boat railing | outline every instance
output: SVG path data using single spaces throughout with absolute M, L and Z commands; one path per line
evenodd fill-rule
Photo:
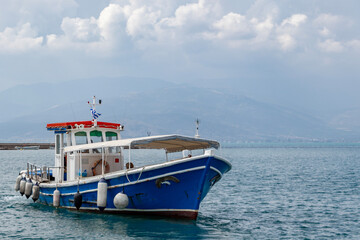
M 40 182 L 50 182 L 52 179 L 54 171 L 53 170 L 60 168 L 62 167 L 48 166 L 38 166 L 29 162 L 27 164 L 27 169 L 26 176 L 31 179 Z

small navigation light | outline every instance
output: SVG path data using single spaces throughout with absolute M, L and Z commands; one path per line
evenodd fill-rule
M 200 137 L 199 132 L 199 127 L 200 121 L 197 117 L 196 122 L 196 131 L 195 138 L 199 138 Z

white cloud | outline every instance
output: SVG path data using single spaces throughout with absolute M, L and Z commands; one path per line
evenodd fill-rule
M 238 79 L 261 75 L 258 66 L 272 68 L 274 73 L 284 65 L 299 69 L 304 68 L 308 69 L 323 66 L 327 69 L 331 66 L 347 62 L 355 65 L 358 61 L 360 48 L 358 16 L 344 10 L 330 9 L 316 3 L 312 4 L 313 8 L 297 1 L 290 4 L 286 1 L 264 0 L 249 1 L 197 0 L 178 1 L 174 0 L 116 0 L 94 1 L 60 0 L 14 0 L 5 2 L 0 9 L 0 52 L 1 68 L 3 72 L 8 72 L 22 64 L 21 68 L 37 74 L 32 79 L 50 79 L 52 74 L 59 79 L 65 79 L 104 75 L 113 76 L 124 75 L 187 79 L 199 77 L 233 77 Z M 12 70 L 12 76 L 4 76 L 4 79 L 24 79 L 24 73 Z M 328 65 L 323 64 L 326 57 Z
M 294 48 L 296 44 L 296 42 L 295 40 L 291 35 L 287 34 L 281 34 L 283 35 L 279 35 L 277 38 L 280 44 L 282 49 L 284 50 L 288 50 Z
M 250 47 L 256 49 L 264 46 L 264 43 L 268 41 L 271 42 L 271 36 L 273 32 L 275 26 L 273 20 L 270 16 L 267 18 L 262 20 L 257 18 L 250 18 L 247 16 L 232 12 L 230 12 L 219 20 L 214 21 L 212 25 L 211 30 L 204 32 L 202 36 L 204 40 L 216 41 L 222 45 L 227 46 L 231 48 L 246 48 Z
M 9 53 L 14 52 L 22 52 L 36 49 L 40 48 L 43 42 L 43 37 L 38 37 L 36 31 L 32 28 L 30 23 L 26 23 L 16 28 L 7 28 L 2 32 L 0 32 L 0 51 Z
M 330 30 L 328 28 L 324 27 L 322 29 L 318 31 L 321 36 L 326 37 L 330 36 L 331 34 Z
M 99 30 L 97 25 L 97 21 L 96 19 L 92 17 L 89 19 L 73 18 L 65 17 L 62 22 L 61 27 L 65 35 L 74 41 L 90 41 L 97 40 L 97 39 L 99 35 Z
M 208 37 L 213 38 L 223 39 L 230 38 L 236 38 L 249 34 L 251 31 L 251 27 L 248 20 L 247 20 L 245 16 L 235 13 L 231 12 L 223 17 L 219 20 L 214 23 L 213 26 L 217 31 L 215 34 L 211 35 L 211 34 L 207 35 Z
M 274 11 L 269 11 L 266 18 L 260 17 L 259 18 L 253 17 L 254 13 L 254 9 L 253 9 L 251 18 L 248 16 L 239 14 L 232 12 L 226 15 L 212 25 L 215 31 L 205 33 L 204 38 L 210 40 L 225 41 L 224 43 L 233 48 L 243 47 L 255 49 L 264 48 L 274 48 L 276 42 L 280 44 L 280 48 L 285 51 L 295 48 L 297 44 L 296 38 L 301 35 L 300 27 L 305 23 L 308 17 L 303 14 L 295 14 L 290 17 L 285 19 L 279 24 L 276 23 L 274 19 L 277 14 L 277 8 L 273 7 Z M 256 6 L 258 12 L 261 6 Z
M 320 34 L 321 36 L 329 38 L 341 38 L 343 39 L 350 36 L 348 35 L 355 31 L 353 31 L 354 28 L 353 23 L 349 18 L 344 16 L 331 14 L 320 14 L 313 20 L 313 24 L 314 26 Z
M 127 5 L 123 7 L 117 4 L 111 4 L 105 8 L 100 14 L 98 21 L 98 26 L 100 30 L 100 34 L 102 38 L 106 41 L 111 41 L 119 39 L 120 36 L 124 34 L 125 30 L 125 24 L 129 15 L 131 10 L 129 5 Z
M 294 49 L 297 45 L 297 40 L 295 39 L 300 38 L 300 37 L 303 33 L 300 28 L 302 24 L 306 22 L 308 17 L 306 15 L 302 14 L 295 14 L 290 17 L 283 20 L 276 30 L 277 32 L 277 39 L 280 44 L 281 49 L 286 51 L 289 50 Z
M 170 16 L 162 15 L 162 18 L 158 20 L 155 26 L 156 36 L 159 44 L 171 46 L 180 46 L 185 43 L 185 44 L 193 41 L 203 41 L 204 37 L 212 26 L 214 22 L 223 16 L 221 13 L 221 5 L 218 0 L 200 0 L 196 3 L 190 3 L 178 6 Z
M 288 18 L 282 21 L 281 25 L 282 27 L 286 27 L 288 25 L 292 26 L 297 27 L 301 24 L 307 21 L 307 16 L 303 14 L 295 14 Z
M 66 16 L 75 14 L 77 9 L 78 5 L 75 0 L 50 0 L 52 1 L 44 0 L 12 0 L 10 1 L 1 1 L 0 16 L 0 30 L 4 29 L 7 27 L 13 27 L 29 23 L 38 29 L 39 33 L 43 34 L 47 31 L 52 30 L 59 27 L 57 24 Z
M 268 17 L 267 19 L 263 21 L 259 21 L 259 20 L 255 18 L 251 19 L 251 22 L 254 26 L 255 31 L 256 35 L 255 41 L 258 42 L 262 42 L 267 41 L 274 28 L 274 25 L 272 17 Z
M 133 37 L 138 37 L 151 38 L 155 37 L 156 33 L 154 28 L 159 19 L 161 14 L 161 10 L 154 11 L 153 12 L 151 8 L 144 7 L 143 7 L 136 9 L 132 12 L 127 21 L 126 29 L 128 34 L 129 35 Z
M 211 11 L 210 6 L 208 6 L 204 0 L 199 0 L 199 2 L 197 3 L 186 4 L 178 7 L 175 12 L 175 16 L 174 17 L 166 18 L 163 20 L 168 27 L 181 27 L 187 25 L 191 25 L 193 26 L 208 21 L 208 16 L 210 12 Z
M 57 34 L 51 34 L 47 35 L 47 47 L 52 50 L 56 50 L 73 49 L 86 52 L 91 55 L 102 56 L 110 55 L 118 45 L 122 44 L 122 38 L 127 35 L 126 32 L 126 23 L 127 19 L 130 14 L 130 10 L 129 6 L 123 7 L 117 4 L 110 4 L 102 10 L 98 18 L 93 17 L 87 18 L 74 18 L 66 17 L 62 20 L 61 27 L 63 34 L 55 35 Z
M 343 51 L 344 49 L 344 47 L 342 43 L 334 40 L 332 39 L 328 39 L 325 41 L 321 42 L 318 44 L 320 49 L 325 52 L 331 52 L 338 53 Z
M 119 49 L 125 49 L 138 48 L 141 52 L 156 47 L 162 48 L 166 53 L 166 47 L 174 46 L 178 49 L 185 45 L 200 44 L 216 44 L 217 46 L 257 51 L 264 48 L 283 51 L 302 50 L 319 47 L 320 51 L 331 52 L 339 52 L 357 45 L 344 37 L 340 39 L 336 37 L 336 33 L 340 27 L 350 22 L 343 17 L 331 14 L 323 14 L 312 16 L 299 13 L 292 14 L 286 18 L 279 18 L 280 8 L 272 0 L 257 0 L 248 10 L 241 13 L 235 11 L 223 12 L 221 0 L 199 0 L 195 2 L 179 2 L 172 0 L 166 2 L 155 0 L 146 1 L 142 0 L 124 0 L 122 1 L 114 1 L 100 11 L 99 15 L 81 18 L 65 16 L 58 27 L 60 31 L 49 32 L 39 37 L 32 27 L 21 26 L 14 28 L 6 28 L 1 34 L 2 41 L 11 41 L 13 51 L 23 51 L 27 49 L 61 50 L 66 49 L 75 49 L 89 53 L 95 50 L 95 55 L 100 52 L 104 54 L 120 54 Z M 61 14 L 71 7 L 76 8 L 76 2 L 68 0 L 63 3 L 59 1 L 51 8 L 54 13 Z M 19 42 L 26 42 L 26 44 L 19 44 Z M 26 32 L 27 27 L 30 32 Z
M 334 27 L 337 26 L 343 22 L 344 22 L 343 18 L 340 16 L 329 14 L 320 14 L 314 21 L 315 25 L 320 26 Z

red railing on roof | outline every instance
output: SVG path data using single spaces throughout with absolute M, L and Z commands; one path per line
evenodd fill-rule
M 46 128 L 49 130 L 55 130 L 61 128 L 69 129 L 73 129 L 77 127 L 74 125 L 83 125 L 85 129 L 86 128 L 89 128 L 93 126 L 93 122 L 91 121 L 77 121 L 75 122 L 69 122 L 57 123 L 53 123 L 47 124 Z M 120 128 L 121 124 L 116 123 L 102 122 L 97 122 L 97 126 L 103 128 L 116 129 Z

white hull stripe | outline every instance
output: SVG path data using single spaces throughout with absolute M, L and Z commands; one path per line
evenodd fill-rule
M 205 168 L 205 166 L 198 166 L 200 167 L 196 167 L 183 170 L 179 171 L 172 172 L 148 178 L 135 181 L 122 184 L 114 185 L 108 187 L 108 189 L 117 188 L 132 185 L 148 181 L 163 177 L 173 175 L 189 172 L 194 171 L 200 170 Z M 79 193 L 84 193 L 95 192 L 98 190 L 96 189 L 91 189 L 89 190 L 82 191 Z M 76 194 L 74 193 L 76 192 L 72 193 L 66 193 L 60 195 L 62 196 L 68 196 Z M 41 195 L 49 196 L 53 196 L 52 192 L 51 194 L 40 192 Z M 214 171 L 218 171 L 217 169 Z M 72 186 L 76 186 L 75 184 Z
M 210 166 L 210 169 L 218 173 L 222 179 L 222 174 L 217 168 Z

